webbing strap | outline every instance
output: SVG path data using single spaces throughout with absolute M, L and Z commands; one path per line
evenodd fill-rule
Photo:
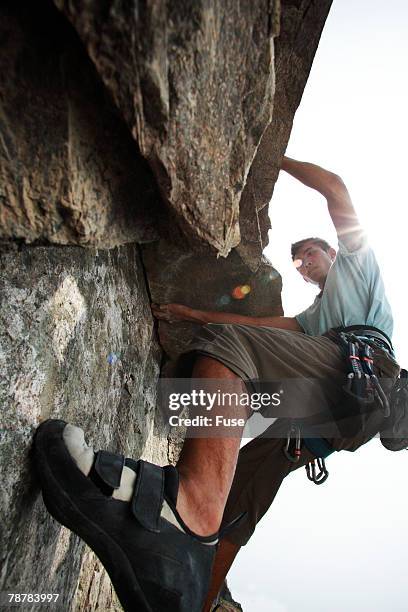
M 162 508 L 164 495 L 164 472 L 163 468 L 146 461 L 140 460 L 138 463 L 138 474 L 133 496 L 132 501 L 132 510 L 133 514 L 140 524 L 146 529 L 156 533 L 160 531 L 160 516 Z
M 118 489 L 120 485 L 123 468 L 125 461 L 125 457 L 122 455 L 112 453 L 102 450 L 97 452 L 94 467 L 95 471 L 105 484 L 114 489 Z
M 356 335 L 369 336 L 382 340 L 385 344 L 389 346 L 389 348 L 393 353 L 393 346 L 391 341 L 387 334 L 381 330 L 375 327 L 366 325 L 361 325 L 342 326 L 334 328 L 322 335 L 325 335 L 331 331 L 339 333 L 343 332 L 346 333 L 352 332 Z
M 304 438 L 303 441 L 306 447 L 311 453 L 315 455 L 315 457 L 326 458 L 333 453 L 335 449 L 328 443 L 326 439 L 322 438 Z

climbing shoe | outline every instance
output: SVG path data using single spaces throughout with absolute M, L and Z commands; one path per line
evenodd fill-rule
M 380 432 L 381 442 L 386 449 L 393 451 L 399 451 L 408 448 L 408 370 L 401 369 L 400 375 L 395 382 L 391 395 L 390 403 L 391 407 L 391 413 L 389 418 L 385 420 L 383 429 Z
M 82 538 L 98 556 L 108 573 L 124 610 L 135 612 L 201 612 L 208 589 L 212 565 L 216 550 L 218 533 L 208 537 L 197 536 L 188 529 L 177 512 L 178 472 L 174 466 L 159 467 L 143 460 L 137 461 L 104 451 L 94 452 L 85 442 L 82 430 L 61 420 L 48 420 L 39 426 L 34 439 L 34 454 L 45 505 L 54 518 Z

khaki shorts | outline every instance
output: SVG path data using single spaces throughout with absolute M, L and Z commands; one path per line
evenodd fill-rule
M 252 381 L 266 380 L 320 378 L 331 382 L 330 388 L 326 390 L 327 401 L 335 403 L 341 401 L 346 365 L 340 349 L 331 339 L 321 336 L 310 336 L 300 332 L 253 326 L 208 324 L 202 328 L 178 363 L 177 376 L 186 378 L 190 376 L 197 355 L 209 356 L 222 363 L 246 382 L 248 388 L 254 385 Z M 243 512 L 247 512 L 246 519 L 227 535 L 227 539 L 240 546 L 245 545 L 254 531 L 257 523 L 269 508 L 285 476 L 313 459 L 313 455 L 304 447 L 300 461 L 294 465 L 284 456 L 283 449 L 287 439 L 273 434 L 273 428 L 278 427 L 277 422 L 263 435 L 254 439 L 241 449 L 233 482 L 224 515 L 224 522 L 229 522 Z M 364 434 L 350 438 L 328 438 L 328 442 L 337 450 L 355 450 L 378 433 L 380 426 L 379 417 L 373 417 L 367 424 Z M 374 349 L 374 368 L 378 376 L 384 376 L 384 382 L 395 379 L 399 372 L 399 365 L 382 349 Z

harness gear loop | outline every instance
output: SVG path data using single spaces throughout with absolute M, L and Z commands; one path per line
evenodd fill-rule
M 388 417 L 390 414 L 390 406 L 389 401 L 382 388 L 377 377 L 374 372 L 373 367 L 373 351 L 371 346 L 367 343 L 357 338 L 353 335 L 357 341 L 359 346 L 361 361 L 366 377 L 371 384 L 370 395 L 372 397 L 376 394 L 383 411 L 384 417 Z
M 343 351 L 346 355 L 350 370 L 347 376 L 347 381 L 344 387 L 346 393 L 363 404 L 372 404 L 376 399 L 386 419 L 390 414 L 390 406 L 389 401 L 382 388 L 377 377 L 374 372 L 373 365 L 373 351 L 371 346 L 366 341 L 361 339 L 351 332 L 339 332 L 338 336 Z
M 325 462 L 323 458 L 318 457 L 309 463 L 305 466 L 307 477 L 312 482 L 317 485 L 323 484 L 327 480 L 329 473 L 326 467 Z M 316 460 L 319 471 L 316 475 Z
M 299 461 L 301 454 L 301 437 L 300 428 L 292 424 L 288 432 L 286 444 L 283 449 L 283 451 L 287 459 L 292 463 L 296 463 Z M 292 433 L 294 433 L 295 445 L 294 450 L 292 455 L 289 450 L 292 437 Z

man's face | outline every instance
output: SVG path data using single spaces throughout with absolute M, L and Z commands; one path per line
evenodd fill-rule
M 336 256 L 336 251 L 332 248 L 327 252 L 321 247 L 316 244 L 312 241 L 309 241 L 295 252 L 294 264 L 299 272 L 307 282 L 311 282 L 322 287 L 324 284 L 329 270 Z

